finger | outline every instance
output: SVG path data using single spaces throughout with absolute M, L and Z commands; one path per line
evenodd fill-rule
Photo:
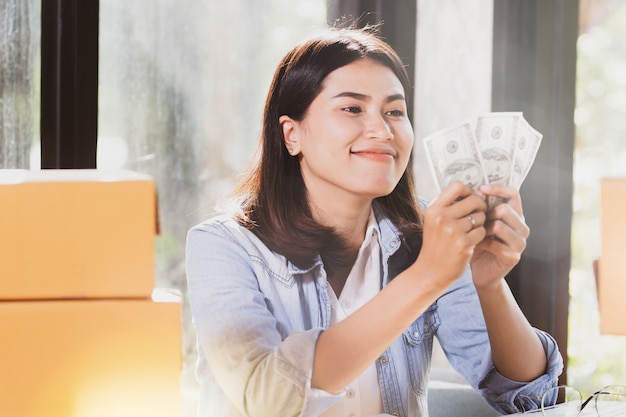
M 456 221 L 455 229 L 466 233 L 469 229 L 468 224 L 473 228 L 477 226 L 483 226 L 486 219 L 484 215 L 477 214 L 486 211 L 486 205 L 482 196 L 460 182 L 456 181 L 447 186 L 433 202 L 429 206 L 429 210 L 432 217 L 437 218 L 441 221 L 448 219 L 447 221 Z M 473 215 L 471 219 L 467 216 Z
M 485 225 L 486 217 L 485 213 L 481 211 L 477 211 L 470 213 L 459 219 L 459 223 L 461 223 L 461 227 L 464 231 L 469 232 L 477 228 L 481 228 Z
M 505 240 L 486 235 L 485 239 L 479 243 L 478 243 L 476 247 L 490 252 L 501 259 L 509 259 L 515 262 L 519 260 L 526 247 L 526 241 L 518 236 L 516 237 L 512 235 L 505 237 Z
M 473 190 L 463 184 L 459 181 L 452 181 L 449 185 L 445 187 L 433 202 L 433 204 L 437 204 L 445 206 L 451 205 L 457 201 L 462 199 L 472 194 L 473 194 Z
M 475 228 L 478 224 L 475 218 L 470 214 L 465 217 L 469 220 L 470 224 L 470 226 L 469 231 L 470 231 Z
M 523 217 L 508 204 L 502 204 L 487 213 L 486 225 L 498 224 L 496 222 L 501 222 L 506 225 L 523 238 L 526 239 L 529 237 L 530 231 L 529 227 L 527 226 Z
M 523 211 L 521 199 L 519 192 L 516 188 L 510 186 L 495 184 L 491 184 L 489 185 L 484 185 L 480 187 L 480 192 L 486 195 L 498 197 L 508 204 L 518 213 L 523 217 Z
M 466 218 L 468 215 L 476 213 L 485 212 L 487 208 L 484 198 L 482 195 L 475 192 L 467 187 L 463 186 L 465 188 L 452 203 L 449 207 L 450 209 L 450 215 L 456 218 Z M 469 190 L 468 195 L 464 192 Z M 485 223 L 482 220 L 480 224 Z M 483 216 L 478 216 L 482 218 Z
M 519 226 L 522 230 L 522 233 L 512 227 L 504 221 L 500 220 L 496 220 L 494 221 L 490 221 L 485 225 L 487 240 L 491 240 L 499 242 L 511 250 L 521 253 L 526 247 L 526 240 L 529 234 L 529 228 L 523 223 Z
M 484 227 L 478 227 L 471 229 L 467 234 L 469 241 L 471 245 L 478 245 L 485 240 L 486 235 L 486 231 Z

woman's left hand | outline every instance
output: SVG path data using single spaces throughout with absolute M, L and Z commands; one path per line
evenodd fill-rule
M 529 236 L 530 230 L 524 219 L 520 194 L 515 188 L 502 185 L 489 185 L 480 187 L 480 192 L 486 196 L 498 197 L 502 202 L 487 212 L 485 221 L 486 237 L 476 246 L 470 262 L 474 283 L 477 288 L 495 286 L 508 274 L 519 261 L 522 253 L 526 247 L 526 240 Z

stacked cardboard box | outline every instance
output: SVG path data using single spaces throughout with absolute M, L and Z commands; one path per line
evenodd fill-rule
M 154 182 L 150 177 L 130 171 L 64 170 L 0 170 L 0 331 L 3 335 L 0 351 L 0 409 L 5 417 L 161 416 L 174 417 L 179 415 L 179 377 L 181 365 L 181 344 L 180 297 L 175 291 L 154 289 L 154 241 L 157 225 L 156 195 Z
M 600 313 L 600 329 L 602 333 L 618 335 L 626 335 L 626 304 L 624 300 L 624 294 L 626 294 L 626 258 L 624 248 L 624 239 L 626 235 L 626 178 L 613 177 L 601 179 L 601 254 L 598 267 L 599 271 L 598 282 L 598 297 Z

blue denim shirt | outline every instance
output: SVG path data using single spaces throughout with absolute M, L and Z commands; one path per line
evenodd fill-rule
M 187 238 L 186 261 L 190 305 L 198 340 L 198 361 L 196 373 L 201 386 L 198 417 L 262 417 L 319 416 L 346 393 L 335 395 L 310 387 L 316 341 L 320 333 L 329 326 L 331 312 L 327 289 L 326 271 L 320 258 L 308 269 L 298 268 L 281 255 L 271 251 L 253 234 L 229 217 L 219 216 L 191 228 Z M 495 409 L 503 413 L 518 412 L 516 405 L 522 399 L 538 395 L 555 385 L 563 366 L 556 342 L 548 333 L 536 330 L 543 344 L 548 360 L 547 373 L 529 383 L 516 382 L 503 377 L 494 367 L 482 313 L 469 269 L 377 359 L 376 364 L 384 409 L 389 415 L 405 417 L 428 417 L 427 394 L 433 337 L 437 337 L 450 363 Z M 377 216 L 380 232 L 382 253 L 381 274 L 383 287 L 412 260 L 409 251 L 390 220 Z

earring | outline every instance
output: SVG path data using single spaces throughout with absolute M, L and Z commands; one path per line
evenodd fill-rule
M 288 141 L 288 145 L 293 145 L 297 144 L 298 140 L 295 136 L 295 135 Z M 297 153 L 297 151 L 292 147 L 287 147 L 288 151 L 291 156 L 295 156 Z

